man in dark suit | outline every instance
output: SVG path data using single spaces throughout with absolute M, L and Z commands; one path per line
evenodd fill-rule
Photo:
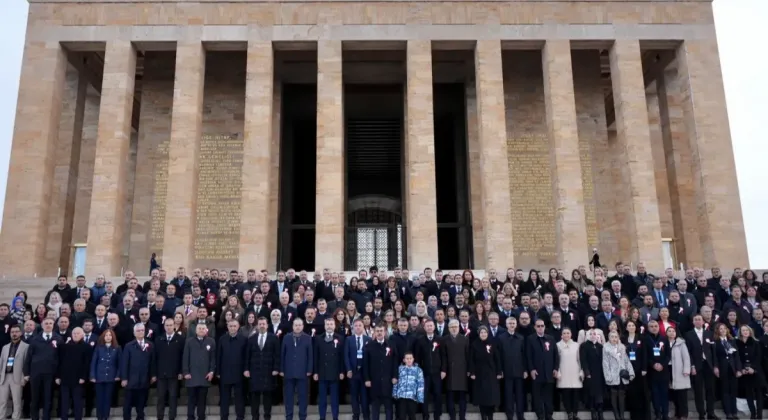
M 145 328 L 143 324 L 139 323 L 134 325 L 133 329 L 135 340 L 125 345 L 122 353 L 120 371 L 121 385 L 125 389 L 124 398 L 123 415 L 125 419 L 131 419 L 131 410 L 135 407 L 137 420 L 143 420 L 150 385 L 156 381 L 156 362 L 154 350 L 154 345 L 144 338 Z
M 515 332 L 517 325 L 517 320 L 513 317 L 506 318 L 506 330 L 502 335 L 500 339 L 501 345 L 502 365 L 504 376 L 504 392 L 505 410 L 507 419 L 512 419 L 515 413 L 518 419 L 523 419 L 525 410 L 525 400 L 526 402 L 524 381 L 528 376 L 527 371 L 525 353 L 525 338 Z
M 328 391 L 330 391 L 331 401 L 331 412 L 334 420 L 339 420 L 339 382 L 344 376 L 344 336 L 334 333 L 336 322 L 332 319 L 325 319 L 324 324 L 325 333 L 317 334 L 314 339 L 314 372 L 313 379 L 319 383 L 318 406 L 321 420 L 325 420 L 327 408 L 326 404 Z
M 53 332 L 54 324 L 53 319 L 45 319 L 42 323 L 42 333 L 31 338 L 23 369 L 24 380 L 31 382 L 31 402 L 30 407 L 32 420 L 39 420 L 39 412 L 42 402 L 43 420 L 50 420 L 53 384 L 59 361 L 59 350 L 65 342 Z
M 359 319 L 353 322 L 353 333 L 345 343 L 344 360 L 349 382 L 352 409 L 353 413 L 353 420 L 359 420 L 361 412 L 364 420 L 369 420 L 369 411 L 367 393 L 363 374 L 364 358 L 365 354 L 364 349 L 371 339 L 371 338 L 364 334 L 364 323 Z
M 168 403 L 170 420 L 176 419 L 179 390 L 179 382 L 182 378 L 181 371 L 181 364 L 184 345 L 185 341 L 185 337 L 179 333 L 175 333 L 173 318 L 166 318 L 163 324 L 164 332 L 157 337 L 155 349 L 157 364 L 157 416 L 158 420 L 163 420 L 165 411 L 166 401 L 166 397 Z
M 526 356 L 527 368 L 532 380 L 532 392 L 535 411 L 539 419 L 551 419 L 553 414 L 553 390 L 559 364 L 559 356 L 554 339 L 550 336 L 545 334 L 545 324 L 543 320 L 537 320 L 534 325 L 535 333 L 530 335 L 526 340 Z
M 250 379 L 249 387 L 251 395 L 251 410 L 252 420 L 259 420 L 259 405 L 263 400 L 265 420 L 271 420 L 272 394 L 280 367 L 280 342 L 276 335 L 268 334 L 267 318 L 259 317 L 257 321 L 258 332 L 252 335 L 248 340 L 244 376 Z
M 186 339 L 182 360 L 182 372 L 184 376 L 188 397 L 187 411 L 189 419 L 194 419 L 193 410 L 197 411 L 197 420 L 205 420 L 205 415 L 208 389 L 215 373 L 216 353 L 216 345 L 214 339 L 208 336 L 208 327 L 203 323 L 194 324 L 194 337 Z
M 438 337 L 435 331 L 435 325 L 432 320 L 428 319 L 424 323 L 424 328 L 425 334 L 418 336 L 414 343 L 414 354 L 416 361 L 423 371 L 424 377 L 424 401 L 422 413 L 424 420 L 429 420 L 429 402 L 430 396 L 434 407 L 433 410 L 435 420 L 439 420 L 442 414 L 442 381 L 446 375 L 445 367 L 447 363 L 444 350 L 440 345 L 441 337 Z
M 302 320 L 298 318 L 292 321 L 292 333 L 285 336 L 282 343 L 281 352 L 281 374 L 284 378 L 284 388 L 286 416 L 286 420 L 293 420 L 293 409 L 294 393 L 298 393 L 299 420 L 306 420 L 308 397 L 307 393 L 308 387 L 308 377 L 312 374 L 314 357 L 312 350 L 312 339 L 303 332 L 304 325 Z
M 694 329 L 685 334 L 685 339 L 690 356 L 691 362 L 691 376 L 695 399 L 696 408 L 700 419 L 708 418 L 711 419 L 715 418 L 714 409 L 715 402 L 714 389 L 714 376 L 713 371 L 714 363 L 714 340 L 713 333 L 704 329 L 704 321 L 702 315 L 698 314 L 693 317 Z
M 386 420 L 392 420 L 393 416 L 392 395 L 392 389 L 398 378 L 398 367 L 400 363 L 400 357 L 393 346 L 386 341 L 386 330 L 382 324 L 376 326 L 374 331 L 375 337 L 364 349 L 364 357 L 363 373 L 365 380 L 365 384 L 370 393 L 371 407 L 371 420 L 378 420 L 382 404 L 385 410 Z
M 659 325 L 657 321 L 652 320 L 648 323 L 646 337 L 643 343 L 647 357 L 648 367 L 646 377 L 651 391 L 651 395 L 656 418 L 667 417 L 669 401 L 667 395 L 669 387 L 670 377 L 670 367 L 671 353 L 668 340 L 659 334 Z
M 596 319 L 596 327 L 602 330 L 606 338 L 608 335 L 608 325 L 612 319 L 616 318 L 618 322 L 621 322 L 621 318 L 613 314 L 613 307 L 611 301 L 605 301 L 605 300 L 601 302 L 601 312 L 597 314 Z
M 243 377 L 243 373 L 247 368 L 245 364 L 246 349 L 248 340 L 245 336 L 239 333 L 240 326 L 238 321 L 233 319 L 227 322 L 227 330 L 228 334 L 220 338 L 217 347 L 216 375 L 219 380 L 221 420 L 228 420 L 231 393 L 234 393 L 236 419 L 244 420 Z

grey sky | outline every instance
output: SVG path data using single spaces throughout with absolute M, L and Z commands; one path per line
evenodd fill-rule
M 727 101 L 748 244 L 751 266 L 758 268 L 768 268 L 768 217 L 761 211 L 768 211 L 768 168 L 768 141 L 768 105 L 768 77 L 765 72 L 768 67 L 768 57 L 763 52 L 763 42 L 768 39 L 768 0 L 715 0 L 714 7 Z M 0 56 L 3 60 L 0 70 L 0 172 L 0 200 L 4 200 L 22 53 L 23 48 L 28 4 L 26 0 L 4 0 L 0 17 Z

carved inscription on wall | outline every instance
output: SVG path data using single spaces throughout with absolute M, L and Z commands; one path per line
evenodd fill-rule
M 240 221 L 243 150 L 243 134 L 232 135 L 204 135 L 201 139 L 199 161 L 199 177 L 197 197 L 196 237 L 194 247 L 195 259 L 199 261 L 219 262 L 237 260 L 239 253 Z
M 556 253 L 555 242 L 554 213 L 552 199 L 552 185 L 550 171 L 549 148 L 549 140 L 546 135 L 534 134 L 521 134 L 508 140 L 508 148 L 510 180 L 511 206 L 515 255 L 549 260 Z
M 596 203 L 594 197 L 594 185 L 592 173 L 592 156 L 590 144 L 591 139 L 580 136 L 579 141 L 580 161 L 581 163 L 583 194 L 586 226 L 587 230 L 587 244 L 591 247 L 597 247 L 598 243 L 598 235 L 596 209 Z
M 150 252 L 161 254 L 163 249 L 165 216 L 166 212 L 166 202 L 168 178 L 168 158 L 170 138 L 168 137 L 160 141 L 155 151 L 155 164 L 154 193 L 152 207 L 150 241 Z

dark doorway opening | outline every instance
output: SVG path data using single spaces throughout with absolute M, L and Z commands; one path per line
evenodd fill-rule
M 316 84 L 284 84 L 282 88 L 280 172 L 280 196 L 278 252 L 277 268 L 282 269 L 293 268 L 300 270 L 314 271 L 315 267 L 316 172 L 316 107 Z
M 405 233 L 403 223 L 402 193 L 403 97 L 403 85 L 346 84 L 344 93 L 347 190 L 347 215 L 345 233 L 345 270 L 367 269 L 371 266 L 390 269 L 405 264 Z
M 435 84 L 433 89 L 434 101 L 436 188 L 438 239 L 438 262 L 441 269 L 451 269 L 472 268 L 472 237 L 469 198 L 467 136 L 465 90 L 464 84 L 453 83 L 451 84 Z

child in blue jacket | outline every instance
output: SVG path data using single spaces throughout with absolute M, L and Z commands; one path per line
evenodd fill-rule
M 398 409 L 401 419 L 416 420 L 416 415 L 417 405 L 424 403 L 424 378 L 422 369 L 414 363 L 414 356 L 412 352 L 406 352 L 404 358 L 404 364 L 399 367 L 399 377 L 398 381 L 393 388 L 393 396 L 397 401 Z

